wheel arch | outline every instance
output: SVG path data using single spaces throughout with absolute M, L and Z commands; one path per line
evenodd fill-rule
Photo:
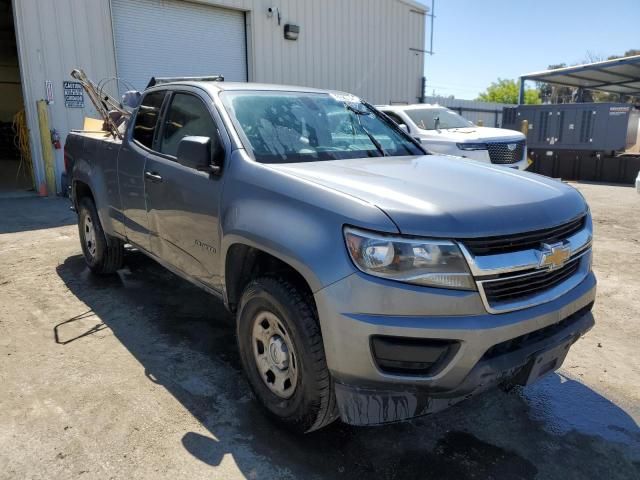
M 72 183 L 73 198 L 72 199 L 73 204 L 77 211 L 79 206 L 80 200 L 85 197 L 89 197 L 95 204 L 95 197 L 91 188 L 87 183 L 82 180 L 74 179 Z
M 315 308 L 315 301 L 313 297 L 313 284 L 318 282 L 315 278 L 310 281 L 299 269 L 288 261 L 283 259 L 273 252 L 250 243 L 238 241 L 231 244 L 226 250 L 224 265 L 224 281 L 225 301 L 230 311 L 235 313 L 244 289 L 255 277 L 272 275 L 285 278 L 298 288 L 301 292 L 308 296 Z

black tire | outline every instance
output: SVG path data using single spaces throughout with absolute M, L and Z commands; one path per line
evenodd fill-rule
M 316 312 L 311 300 L 290 282 L 280 278 L 262 277 L 251 282 L 243 292 L 237 315 L 237 338 L 242 364 L 252 389 L 257 398 L 269 415 L 295 432 L 302 433 L 314 431 L 333 422 L 338 416 L 336 405 L 333 380 L 327 367 L 323 342 Z M 281 398 L 271 390 L 259 369 L 254 352 L 254 340 L 253 327 L 260 314 L 265 311 L 274 314 L 282 324 L 293 346 L 297 369 L 295 390 L 290 398 Z
M 82 197 L 78 206 L 78 222 L 80 241 L 85 261 L 92 272 L 99 275 L 112 274 L 122 267 L 124 255 L 124 245 L 122 241 L 114 237 L 107 236 L 102 228 L 96 208 L 92 199 L 88 197 Z M 93 239 L 88 241 L 88 236 Z M 90 230 L 94 233 L 90 236 Z

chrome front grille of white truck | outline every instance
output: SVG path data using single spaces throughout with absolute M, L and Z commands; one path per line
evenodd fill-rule
M 503 313 L 530 307 L 552 301 L 580 284 L 589 273 L 591 268 L 591 256 L 592 226 L 590 217 L 586 216 L 546 231 L 550 234 L 548 238 L 537 234 L 544 231 L 515 235 L 513 243 L 504 237 L 498 243 L 512 247 L 524 238 L 536 238 L 537 247 L 532 248 L 534 244 L 527 242 L 521 243 L 531 248 L 514 251 L 510 248 L 479 248 L 487 241 L 473 240 L 461 240 L 460 245 L 475 279 L 478 290 L 488 312 L 493 313 Z M 505 252 L 480 255 L 473 253 L 478 251 Z M 558 238 L 558 232 L 569 233 L 565 238 Z
M 504 142 L 488 142 L 486 145 L 490 159 L 492 164 L 512 164 L 523 160 L 525 144 L 525 140 L 516 140 L 518 141 Z

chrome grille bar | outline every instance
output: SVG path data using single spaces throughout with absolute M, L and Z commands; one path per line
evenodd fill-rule
M 588 214 L 581 222 L 583 228 L 577 231 L 567 226 L 575 221 L 547 230 L 552 232 L 550 239 L 539 238 L 538 247 L 487 255 L 477 255 L 465 244 L 469 241 L 462 240 L 457 243 L 467 260 L 470 269 L 485 307 L 489 313 L 499 314 L 534 306 L 554 300 L 577 286 L 584 280 L 591 270 L 592 220 Z M 571 232 L 568 237 L 561 239 L 562 247 L 570 250 L 570 255 L 566 262 L 560 267 L 552 269 L 545 265 L 543 243 L 556 242 L 559 238 L 552 233 L 559 231 Z M 527 233 L 513 236 L 519 238 L 526 237 Z M 527 245 L 533 245 L 530 241 Z
M 473 255 L 466 247 L 464 243 L 458 243 L 461 249 L 466 258 L 473 276 L 477 278 L 521 271 L 537 269 L 540 261 L 540 249 L 530 249 L 507 253 L 492 255 Z M 592 242 L 591 228 L 586 228 L 565 239 L 563 243 L 570 247 L 573 256 L 589 248 Z

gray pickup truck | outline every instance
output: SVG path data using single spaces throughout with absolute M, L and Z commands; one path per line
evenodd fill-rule
M 381 424 L 432 413 L 496 385 L 526 385 L 559 368 L 572 344 L 592 327 L 596 280 L 592 271 L 592 222 L 587 203 L 575 188 L 541 176 L 429 153 L 378 110 L 350 94 L 306 88 L 202 81 L 175 81 L 148 88 L 128 123 L 122 140 L 91 132 L 72 132 L 66 141 L 65 156 L 83 253 L 92 272 L 110 274 L 122 266 L 128 243 L 185 279 L 220 297 L 236 319 L 237 341 L 243 368 L 257 399 L 269 414 L 296 431 L 307 432 L 323 427 L 338 418 L 353 425 Z

